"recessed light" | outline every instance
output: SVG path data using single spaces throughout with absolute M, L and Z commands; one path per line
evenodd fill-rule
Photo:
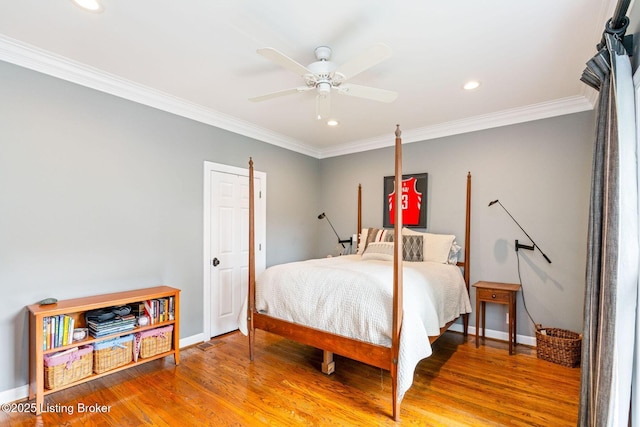
M 468 90 L 472 90 L 476 89 L 480 86 L 480 82 L 479 81 L 471 80 L 464 84 L 463 89 Z
M 334 119 L 330 119 L 327 121 L 327 125 L 330 126 L 332 126 L 333 127 L 338 125 L 340 123 L 336 120 Z
M 86 10 L 94 12 L 102 12 L 103 8 L 99 0 L 72 0 L 76 5 Z

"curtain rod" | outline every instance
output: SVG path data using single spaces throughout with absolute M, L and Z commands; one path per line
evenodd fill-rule
M 631 2 L 631 0 L 619 0 L 615 8 L 613 17 L 605 24 L 605 29 L 601 41 L 596 47 L 599 52 L 602 49 L 606 46 L 605 35 L 607 33 L 616 35 L 622 42 L 627 52 L 630 56 L 633 54 L 633 35 L 624 36 L 629 23 L 629 19 L 626 15 Z
M 623 25 L 626 15 L 631 2 L 631 0 L 619 0 L 616 6 L 613 17 L 611 19 L 611 28 L 615 30 L 616 29 L 620 29 Z

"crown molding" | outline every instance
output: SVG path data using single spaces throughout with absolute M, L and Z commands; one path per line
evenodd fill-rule
M 582 96 L 584 96 L 592 106 L 594 109 L 597 103 L 599 92 L 594 89 L 588 85 L 584 84 L 581 92 Z
M 100 91 L 187 118 L 293 151 L 317 158 L 320 152 L 296 140 L 239 119 L 145 86 L 127 80 L 99 69 L 86 65 L 5 36 L 0 34 L 0 60 Z
M 428 140 L 504 126 L 585 111 L 593 109 L 593 103 L 584 95 L 580 95 L 531 105 L 473 117 L 443 123 L 420 128 L 403 130 L 403 144 Z M 327 149 L 320 153 L 320 158 L 325 158 L 349 154 L 381 148 L 392 146 L 394 141 L 388 134 Z
M 165 93 L 127 80 L 117 76 L 5 36 L 0 34 L 0 60 L 129 100 L 203 123 L 283 148 L 319 159 L 349 154 L 386 147 L 393 145 L 392 137 L 385 135 L 322 149 L 313 148 L 297 140 L 255 125 L 232 116 L 218 112 Z M 403 131 L 403 143 L 411 143 L 530 121 L 589 110 L 593 108 L 598 93 L 585 86 L 581 95 L 464 119 Z

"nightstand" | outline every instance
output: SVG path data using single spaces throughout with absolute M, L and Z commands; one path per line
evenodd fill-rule
M 486 302 L 508 305 L 509 309 L 509 355 L 514 354 L 514 348 L 516 344 L 516 300 L 517 292 L 521 289 L 521 284 L 516 284 L 480 281 L 473 285 L 476 289 L 476 348 L 479 348 L 479 338 L 480 322 L 482 322 L 482 337 L 485 338 L 486 320 Z

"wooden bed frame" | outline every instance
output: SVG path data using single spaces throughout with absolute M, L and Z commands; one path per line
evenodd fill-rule
M 261 329 L 295 341 L 324 350 L 322 370 L 328 374 L 334 371 L 333 352 L 338 354 L 386 370 L 390 371 L 392 386 L 392 414 L 394 420 L 399 421 L 399 410 L 397 374 L 401 324 L 403 315 L 402 258 L 402 239 L 394 239 L 394 282 L 392 343 L 391 348 L 373 344 L 282 320 L 257 312 L 255 304 L 255 256 L 254 211 L 253 162 L 250 158 L 249 163 L 249 263 L 248 298 L 248 332 L 250 361 L 254 360 L 255 329 Z M 468 293 L 469 291 L 470 218 L 471 174 L 467 173 L 466 214 L 464 249 L 464 261 L 456 263 L 462 269 Z M 402 153 L 401 132 L 398 124 L 395 133 L 395 188 L 401 188 L 402 172 Z M 395 236 L 401 236 L 402 224 L 401 209 L 395 209 Z M 361 186 L 358 188 L 358 231 L 361 231 Z M 441 328 L 440 335 L 430 337 L 431 344 L 454 323 L 455 319 Z M 463 332 L 466 337 L 468 331 L 468 314 L 463 314 Z M 401 191 L 395 191 L 395 206 L 400 206 Z

